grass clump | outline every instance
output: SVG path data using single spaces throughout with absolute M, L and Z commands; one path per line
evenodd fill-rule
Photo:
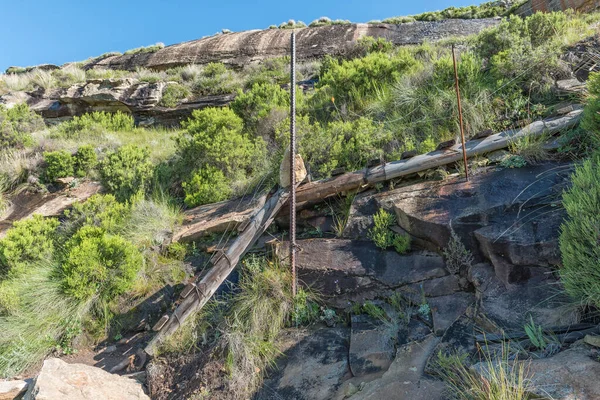
M 471 369 L 466 355 L 438 353 L 436 361 L 436 373 L 446 382 L 451 398 L 462 400 L 527 400 L 533 398 L 530 394 L 530 376 L 526 363 L 517 361 L 509 361 L 508 356 L 509 351 L 508 346 L 503 346 L 502 353 L 497 356 L 484 349 L 484 355 L 478 366 L 478 370 Z
M 568 294 L 583 305 L 600 307 L 600 155 L 596 154 L 577 167 L 571 178 L 572 187 L 563 194 L 563 205 L 567 212 L 568 217 L 561 227 L 561 232 L 559 240 L 563 266 L 559 271 L 561 279 Z
M 157 42 L 156 44 L 147 46 L 143 46 L 125 51 L 124 54 L 125 55 L 143 54 L 148 53 L 153 53 L 165 47 L 164 43 Z
M 369 236 L 376 246 L 384 250 L 393 247 L 398 253 L 403 254 L 407 252 L 410 248 L 410 237 L 407 235 L 401 235 L 393 232 L 390 228 L 396 224 L 396 217 L 383 209 L 381 209 L 373 216 L 374 226 L 369 231 Z
M 100 173 L 103 186 L 108 190 L 115 195 L 116 199 L 120 201 L 124 201 L 128 200 L 133 196 L 139 193 L 143 193 L 148 187 L 153 173 L 153 165 L 149 157 L 149 150 L 145 147 L 139 147 L 132 145 L 126 145 L 121 147 L 117 150 L 107 155 L 100 165 Z
M 517 139 L 509 142 L 509 149 L 513 154 L 521 157 L 527 164 L 534 165 L 552 158 L 549 152 L 545 147 L 545 144 L 549 137 L 548 135 L 535 136 L 529 135 L 524 135 Z

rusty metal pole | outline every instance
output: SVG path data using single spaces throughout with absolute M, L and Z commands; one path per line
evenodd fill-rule
M 290 189 L 291 193 L 290 200 L 290 263 L 292 275 L 292 293 L 295 297 L 297 292 L 296 257 L 296 177 L 295 170 L 296 148 L 296 122 L 295 124 L 296 110 L 295 100 L 296 94 L 296 75 L 295 71 L 296 53 L 295 33 L 292 30 L 291 37 L 290 84 Z
M 455 52 L 455 47 L 452 43 L 452 52 L 454 68 L 455 80 L 455 86 L 456 90 L 457 100 L 459 115 L 459 119 L 461 138 L 463 157 L 465 172 L 465 176 L 467 181 L 469 180 L 468 167 L 466 150 L 465 143 L 466 143 L 464 133 L 463 121 L 461 101 L 459 85 L 459 81 L 457 67 L 457 62 Z

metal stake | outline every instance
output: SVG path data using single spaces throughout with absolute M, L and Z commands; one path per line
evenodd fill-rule
M 454 68 L 455 80 L 455 85 L 456 91 L 459 116 L 460 130 L 464 164 L 466 181 L 469 181 L 467 158 L 463 122 L 462 110 L 460 92 L 459 85 L 459 81 L 457 67 L 457 62 L 455 54 L 455 47 L 452 43 L 452 52 Z
M 296 148 L 296 126 L 295 122 L 296 110 L 295 104 L 296 90 L 295 84 L 296 80 L 295 66 L 296 60 L 296 53 L 295 32 L 291 32 L 291 52 L 290 75 L 290 181 L 291 185 L 290 189 L 291 193 L 290 202 L 290 262 L 292 274 L 292 293 L 295 297 L 297 293 L 296 258 L 296 177 L 295 170 Z

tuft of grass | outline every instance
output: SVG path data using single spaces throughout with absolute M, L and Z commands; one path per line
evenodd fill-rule
M 176 205 L 173 199 L 167 194 L 163 192 L 159 192 L 154 194 L 151 198 L 139 198 L 134 201 L 131 210 L 130 215 L 124 229 L 123 236 L 127 238 L 139 247 L 149 247 L 162 244 L 165 239 L 174 231 L 175 227 L 181 223 L 183 218 L 180 207 Z
M 0 323 L 2 330 L 0 337 L 0 376 L 6 378 L 14 376 L 35 365 L 60 344 L 65 347 L 64 337 L 70 327 L 69 321 L 80 318 L 87 312 L 88 304 L 81 304 L 63 294 L 61 290 L 61 282 L 55 279 L 55 266 L 48 262 L 33 266 L 21 276 L 0 283 L 0 294 L 10 292 L 13 303 L 13 311 L 0 311 Z
M 436 361 L 436 372 L 445 382 L 452 398 L 460 400 L 530 400 L 530 376 L 526 362 L 509 361 L 509 345 L 504 345 L 501 354 L 493 354 L 485 348 L 480 364 L 480 371 L 475 371 L 468 366 L 467 355 L 438 353 Z
M 340 199 L 339 200 L 336 208 L 330 206 L 333 217 L 333 229 L 336 235 L 336 237 L 341 238 L 350 216 L 350 212 L 352 204 L 357 194 L 349 194 L 345 197 Z
M 526 162 L 528 164 L 534 165 L 544 161 L 548 161 L 552 158 L 548 150 L 544 147 L 545 143 L 549 139 L 548 135 L 535 136 L 529 135 L 524 135 L 515 140 L 511 141 L 509 144 L 509 150 L 515 155 L 522 157 Z

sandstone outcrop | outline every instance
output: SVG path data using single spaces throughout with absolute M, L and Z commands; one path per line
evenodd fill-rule
M 153 53 L 126 55 L 108 57 L 88 64 L 84 68 L 106 68 L 132 71 L 140 67 L 161 70 L 189 64 L 204 64 L 212 62 L 220 62 L 241 68 L 251 62 L 258 62 L 266 59 L 288 55 L 290 46 L 290 30 L 269 29 L 223 34 L 168 46 Z M 360 24 L 337 25 L 298 29 L 296 38 L 297 56 L 298 60 L 314 59 L 336 54 L 349 48 L 359 39 L 366 36 L 386 38 L 396 45 L 409 45 L 456 36 L 465 36 L 477 33 L 483 29 L 497 24 L 500 19 L 491 19 L 467 20 L 456 19 L 434 22 L 414 22 L 397 25 L 391 24 Z
M 25 400 L 53 400 L 57 399 L 70 400 L 95 400 L 99 399 L 112 400 L 146 400 L 150 399 L 144 392 L 140 384 L 134 380 L 109 373 L 99 368 L 80 364 L 69 364 L 57 358 L 45 360 L 39 374 L 25 395 Z

